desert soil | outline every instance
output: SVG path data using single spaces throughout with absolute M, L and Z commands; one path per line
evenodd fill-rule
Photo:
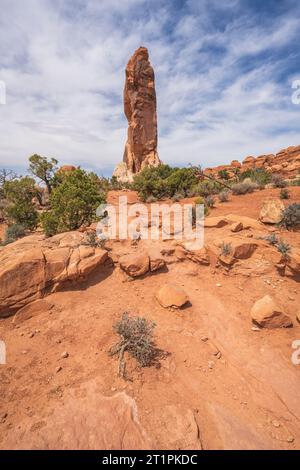
M 122 448 L 186 449 L 191 448 L 214 449 L 300 449 L 300 367 L 291 362 L 292 342 L 300 338 L 300 325 L 295 318 L 300 304 L 299 283 L 293 277 L 281 277 L 275 268 L 249 260 L 229 271 L 199 264 L 187 259 L 180 262 L 170 262 L 165 270 L 132 280 L 113 261 L 115 257 L 143 247 L 143 240 L 134 246 L 128 241 L 111 243 L 111 258 L 101 270 L 92 273 L 87 281 L 75 287 L 70 285 L 46 298 L 54 307 L 23 322 L 15 324 L 13 317 L 0 320 L 0 339 L 5 341 L 7 349 L 7 365 L 0 365 L 0 448 L 91 448 L 95 447 Z M 140 369 L 133 360 L 127 358 L 128 381 L 118 377 L 118 360 L 108 356 L 108 350 L 118 340 L 112 327 L 125 311 L 156 322 L 155 338 L 158 347 L 169 353 L 160 366 Z M 294 328 L 256 331 L 251 322 L 250 310 L 254 302 L 267 294 L 275 298 L 293 320 Z M 216 205 L 210 216 L 236 214 L 258 219 L 262 198 L 278 195 L 279 190 L 264 190 L 253 194 L 231 198 L 230 202 Z M 154 295 L 165 282 L 177 283 L 189 295 L 190 303 L 181 310 L 162 308 Z M 228 232 L 228 228 L 206 228 L 205 239 L 224 238 Z M 281 236 L 293 246 L 300 248 L 299 232 L 282 232 Z M 300 188 L 291 188 L 291 198 L 287 203 L 300 201 Z M 110 193 L 110 202 L 117 202 L 118 192 Z M 136 201 L 135 193 L 128 193 L 131 203 Z M 170 242 L 159 242 L 162 247 Z

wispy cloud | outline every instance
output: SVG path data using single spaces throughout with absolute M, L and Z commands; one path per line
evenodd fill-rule
M 6 82 L 8 104 L 0 106 L 1 129 L 0 166 L 26 168 L 28 155 L 35 153 L 57 157 L 61 163 L 73 163 L 108 174 L 122 158 L 127 123 L 123 114 L 122 93 L 124 82 L 124 69 L 132 52 L 142 44 L 149 48 L 150 58 L 155 69 L 158 104 L 159 150 L 161 159 L 168 163 L 182 165 L 190 162 L 210 166 L 253 154 L 268 153 L 286 146 L 300 143 L 300 107 L 291 103 L 291 84 L 293 79 L 300 78 L 298 45 L 300 34 L 299 29 L 300 9 L 297 1 L 287 0 L 261 2 L 241 0 L 168 0 L 26 0 L 2 0 L 0 22 L 0 79 Z

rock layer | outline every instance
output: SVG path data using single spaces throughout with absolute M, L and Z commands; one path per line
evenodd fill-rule
M 60 234 L 48 239 L 43 235 L 38 234 L 32 235 L 6 246 L 0 253 L 0 318 L 11 315 L 28 304 L 43 297 L 56 289 L 66 281 L 76 281 L 84 278 L 98 266 L 104 263 L 107 258 L 107 251 L 86 245 L 84 235 L 76 231 Z
M 139 47 L 130 59 L 126 68 L 126 77 L 124 91 L 124 110 L 128 123 L 128 135 L 123 158 L 123 164 L 119 164 L 116 168 L 114 174 L 119 180 L 131 180 L 132 176 L 147 166 L 158 166 L 160 162 L 157 151 L 157 124 L 156 101 L 155 83 L 154 72 L 149 60 L 148 50 L 144 47 Z
M 282 150 L 275 154 L 261 155 L 257 157 L 251 156 L 245 157 L 241 164 L 238 160 L 233 160 L 230 164 L 218 166 L 213 168 L 206 168 L 204 172 L 208 176 L 222 177 L 218 172 L 226 170 L 228 174 L 229 178 L 233 178 L 236 174 L 237 171 L 241 173 L 247 170 L 257 168 L 263 168 L 273 174 L 278 174 L 287 179 L 296 178 L 300 173 L 300 146 L 292 146 Z

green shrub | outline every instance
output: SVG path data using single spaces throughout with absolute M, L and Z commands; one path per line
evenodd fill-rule
M 4 183 L 3 188 L 4 196 L 8 203 L 5 209 L 5 214 L 8 220 L 16 224 L 22 225 L 25 228 L 33 230 L 32 229 L 36 228 L 38 220 L 38 214 L 32 201 L 37 193 L 35 182 L 31 177 L 23 177 L 21 178 L 12 180 Z
M 94 174 L 90 174 L 81 169 L 77 169 L 70 173 L 67 173 L 63 176 L 60 184 L 53 188 L 50 198 L 50 202 L 51 210 L 41 215 L 41 222 L 45 233 L 49 236 L 66 231 L 75 230 L 85 223 L 87 225 L 96 220 L 96 210 L 100 203 L 104 202 L 104 195 L 99 190 L 98 184 Z
M 283 216 L 280 225 L 288 230 L 296 230 L 300 228 L 300 204 L 298 203 L 293 203 L 288 206 L 283 212 Z
M 255 168 L 253 169 L 249 169 L 239 174 L 239 179 L 242 183 L 245 179 L 249 179 L 254 182 L 258 184 L 259 187 L 263 187 L 267 184 L 271 182 L 272 178 L 272 174 L 263 168 Z
M 141 200 L 145 201 L 151 196 L 157 199 L 160 199 L 166 197 L 171 197 L 168 185 L 166 181 L 168 176 L 174 171 L 170 166 L 166 165 L 160 165 L 157 167 L 146 167 L 139 173 L 134 177 L 133 185 L 133 189 L 137 191 Z
M 298 179 L 295 179 L 289 182 L 289 185 L 292 186 L 300 186 L 300 178 L 296 178 Z
M 221 170 L 218 171 L 218 175 L 221 179 L 228 180 L 229 180 L 229 174 L 227 170 L 225 169 Z
M 47 158 L 36 154 L 33 154 L 29 159 L 30 164 L 29 169 L 31 173 L 45 183 L 49 194 L 51 193 L 55 174 L 58 168 L 57 165 L 58 161 L 56 159 L 52 158 L 48 160 Z
M 4 245 L 6 245 L 12 243 L 22 237 L 25 236 L 25 229 L 22 225 L 18 224 L 13 224 L 7 228 L 5 234 Z
M 222 190 L 219 194 L 218 196 L 219 200 L 221 203 L 226 202 L 228 202 L 229 198 L 229 194 L 230 194 L 229 190 Z
M 286 188 L 282 188 L 280 192 L 280 199 L 281 199 L 285 200 L 290 198 L 290 193 L 288 189 Z
M 204 216 L 210 215 L 209 214 L 209 209 L 206 204 L 204 198 L 200 196 L 201 197 L 197 197 L 194 202 L 196 206 L 197 205 L 204 205 Z
M 172 168 L 167 165 L 160 165 L 157 167 L 148 167 L 143 169 L 139 174 L 134 177 L 133 187 L 138 193 L 141 200 L 145 201 L 152 196 L 158 199 L 167 198 L 171 198 L 176 194 L 181 194 L 184 198 L 188 193 L 188 192 L 198 181 L 193 168 Z
M 119 358 L 119 375 L 125 378 L 125 365 L 124 354 L 126 352 L 135 359 L 141 367 L 146 367 L 155 364 L 159 354 L 159 351 L 156 347 L 153 338 L 153 332 L 156 324 L 141 317 L 129 317 L 128 313 L 124 312 L 120 321 L 117 322 L 114 326 L 114 330 L 120 337 L 120 341 L 110 349 L 109 354 L 112 356 L 118 354 Z
M 198 179 L 195 175 L 194 168 L 175 168 L 167 178 L 166 182 L 170 196 L 172 196 L 176 193 L 181 193 L 185 196 L 190 189 L 197 183 Z
M 185 194 L 178 192 L 179 193 L 175 193 L 172 197 L 172 201 L 174 202 L 177 202 L 181 200 L 185 197 Z

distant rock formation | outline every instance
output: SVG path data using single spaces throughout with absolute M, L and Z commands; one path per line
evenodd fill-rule
M 139 47 L 130 59 L 126 68 L 126 77 L 124 91 L 124 110 L 128 123 L 128 135 L 124 153 L 123 162 L 117 165 L 113 175 L 120 181 L 131 181 L 134 175 L 147 166 L 158 166 L 160 162 L 157 151 L 157 124 L 156 101 L 155 83 L 154 72 L 149 60 L 148 50 L 144 47 Z
M 300 173 L 300 144 L 299 146 L 289 147 L 275 154 L 262 155 L 257 157 L 249 156 L 244 159 L 241 164 L 238 160 L 234 160 L 228 165 L 223 165 L 212 168 L 207 168 L 203 171 L 206 175 L 220 177 L 219 172 L 226 170 L 228 174 L 229 178 L 233 178 L 238 170 L 239 172 L 243 172 L 249 169 L 259 168 L 263 168 L 272 173 L 278 174 L 287 179 L 292 179 L 297 177 Z

